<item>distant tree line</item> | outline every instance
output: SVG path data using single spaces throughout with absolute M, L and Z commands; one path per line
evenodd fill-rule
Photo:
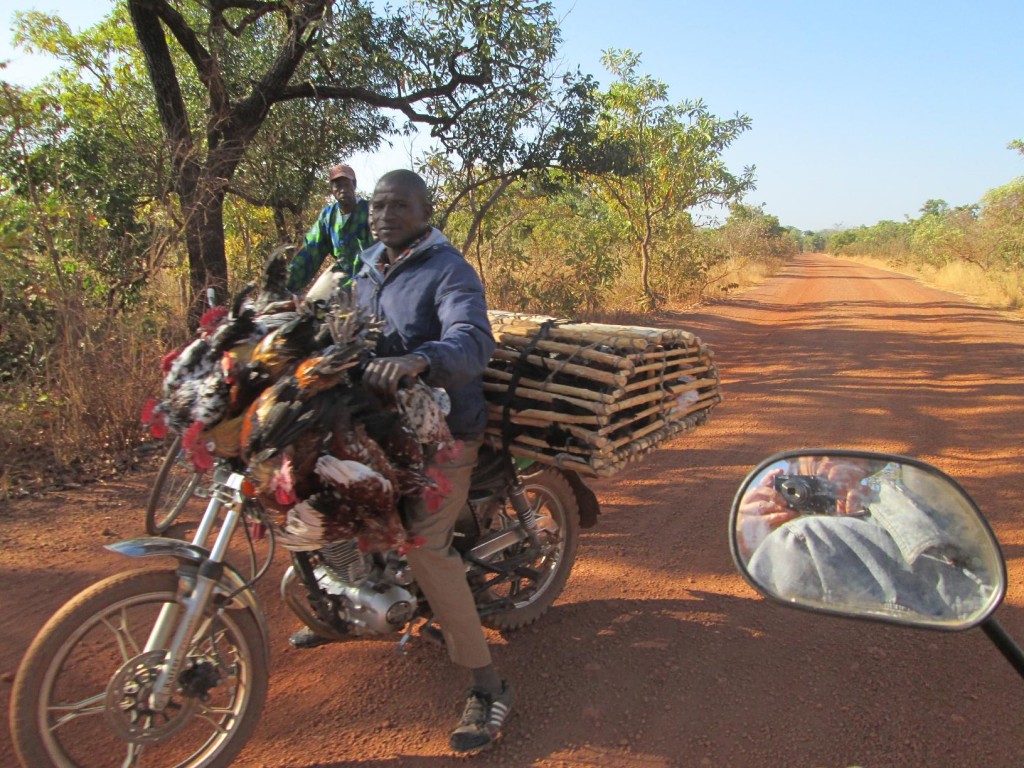
M 896 264 L 918 265 L 938 269 L 959 263 L 973 265 L 989 275 L 1008 275 L 1018 279 L 1024 276 L 1024 176 L 1019 176 L 1008 183 L 988 191 L 978 203 L 951 207 L 945 200 L 935 199 L 925 201 L 916 218 L 908 217 L 903 222 L 883 221 L 873 225 L 827 233 L 826 247 L 829 252 L 836 254 L 871 256 L 888 260 Z M 1024 142 L 1015 139 L 1008 147 L 1024 155 Z

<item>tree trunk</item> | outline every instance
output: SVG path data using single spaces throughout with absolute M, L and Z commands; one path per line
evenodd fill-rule
M 464 254 L 468 253 L 471 246 L 478 236 L 484 219 L 489 211 L 509 186 L 516 180 L 516 176 L 510 176 L 501 179 L 496 187 L 480 207 L 474 211 L 470 227 L 463 242 L 461 252 Z
M 641 283 L 645 301 L 649 310 L 656 310 L 658 307 L 658 298 L 651 288 L 650 283 L 650 252 L 651 234 L 649 226 L 641 242 Z
M 224 191 L 210 188 L 208 184 L 200 183 L 187 203 L 185 231 L 189 260 L 190 290 L 191 294 L 188 312 L 189 327 L 195 330 L 206 307 L 207 288 L 213 288 L 216 304 L 228 303 L 227 288 L 227 269 L 223 221 Z

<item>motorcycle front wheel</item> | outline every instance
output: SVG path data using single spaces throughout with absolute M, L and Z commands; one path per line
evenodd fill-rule
M 544 551 L 528 561 L 522 561 L 527 555 L 529 544 L 524 542 L 501 553 L 497 560 L 518 560 L 523 567 L 520 573 L 507 580 L 494 583 L 490 574 L 470 573 L 471 584 L 477 587 L 486 582 L 495 584 L 485 591 L 482 609 L 482 624 L 497 630 L 513 630 L 533 624 L 548 610 L 561 593 L 569 577 L 576 555 L 579 533 L 579 508 L 575 493 L 565 476 L 557 469 L 546 467 L 522 477 L 525 492 L 536 517 Z M 511 513 L 507 511 L 498 514 L 491 529 L 499 529 L 516 525 Z M 509 606 L 496 611 L 488 611 L 488 604 Z
M 182 437 L 178 434 L 170 444 L 161 465 L 148 499 L 145 517 L 145 526 L 147 533 L 154 536 L 163 535 L 177 519 L 195 493 L 202 476 L 186 460 L 182 451 Z
M 148 698 L 165 652 L 144 650 L 150 632 L 161 610 L 178 610 L 176 573 L 150 570 L 121 573 L 99 582 L 69 601 L 46 623 L 29 648 L 18 671 L 11 700 L 10 724 L 18 754 L 25 768 L 172 768 L 215 768 L 229 766 L 249 738 L 260 717 L 268 686 L 263 640 L 257 620 L 248 610 L 221 610 L 203 619 L 188 649 L 188 657 L 168 705 L 159 712 L 151 710 Z

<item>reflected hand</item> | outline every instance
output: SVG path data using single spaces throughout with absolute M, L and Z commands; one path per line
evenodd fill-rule
M 856 513 L 865 510 L 871 491 L 860 482 L 871 473 L 864 464 L 828 457 L 812 462 L 813 466 L 801 467 L 801 472 L 824 478 L 831 482 L 837 490 L 836 509 L 838 516 Z
M 738 537 L 743 556 L 748 557 L 763 537 L 784 523 L 799 516 L 798 512 L 790 508 L 774 486 L 775 478 L 784 473 L 781 468 L 766 473 L 758 482 L 747 490 L 740 502 L 737 512 Z

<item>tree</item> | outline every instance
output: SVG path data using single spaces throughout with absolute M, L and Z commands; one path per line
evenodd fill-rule
M 46 157 L 47 174 L 35 181 L 36 189 L 48 193 L 56 217 L 39 211 L 32 226 L 46 234 L 45 248 L 54 263 L 56 280 L 63 281 L 74 275 L 77 287 L 115 309 L 133 301 L 167 249 L 153 247 L 156 235 L 152 206 L 159 199 L 165 156 L 155 115 L 140 98 L 146 83 L 130 62 L 135 43 L 123 7 L 118 7 L 111 15 L 86 31 L 75 35 L 61 18 L 36 12 L 18 14 L 15 28 L 18 45 L 57 56 L 66 65 L 30 91 L 51 106 L 39 118 L 53 126 L 46 141 L 36 145 L 35 163 Z
M 109 303 L 124 304 L 163 267 L 177 268 L 181 250 L 178 235 L 185 220 L 170 187 L 171 168 L 142 54 L 125 4 L 117 4 L 107 18 L 77 34 L 59 17 L 36 12 L 16 14 L 16 41 L 20 46 L 57 57 L 62 66 L 36 89 L 57 106 L 48 113 L 51 120 L 62 119 L 63 127 L 49 144 L 49 150 L 60 169 L 63 188 L 76 193 L 75 211 L 89 208 L 91 240 L 77 240 L 91 252 L 84 267 L 101 278 Z M 244 156 L 227 191 L 246 203 L 226 208 L 225 234 L 241 234 L 243 261 L 232 266 L 262 265 L 262 256 L 274 242 L 291 241 L 307 222 L 303 216 L 314 190 L 323 188 L 322 167 L 350 152 L 374 146 L 383 123 L 380 119 L 362 120 L 327 101 L 297 100 L 281 104 L 269 115 Z M 202 90 L 187 82 L 183 92 L 189 114 L 202 114 L 205 103 Z M 252 221 L 262 222 L 256 242 L 252 240 Z M 255 48 L 247 52 L 247 66 L 259 59 Z M 185 60 L 182 51 L 174 50 L 176 59 Z M 268 209 L 270 219 L 253 207 Z
M 640 56 L 630 51 L 609 50 L 603 58 L 604 65 L 617 79 L 602 96 L 603 110 L 599 122 L 600 136 L 614 138 L 630 146 L 631 173 L 605 174 L 594 178 L 596 184 L 625 220 L 641 264 L 641 289 L 647 306 L 655 308 L 660 300 L 650 281 L 651 257 L 661 228 L 684 212 L 699 206 L 736 200 L 754 187 L 753 168 L 745 168 L 738 176 L 727 169 L 721 153 L 752 124 L 748 116 L 738 114 L 725 121 L 713 115 L 701 100 L 669 104 L 667 85 L 648 76 L 637 75 Z
M 524 103 L 515 111 L 505 111 L 502 125 L 460 126 L 457 137 L 443 138 L 438 149 L 425 157 L 420 168 L 437 181 L 435 203 L 438 226 L 444 229 L 455 211 L 461 209 L 470 213 L 460 249 L 467 252 L 478 236 L 485 217 L 515 182 L 530 179 L 550 186 L 555 178 L 568 182 L 584 174 L 608 173 L 621 166 L 623 152 L 614 139 L 602 139 L 598 136 L 596 119 L 599 111 L 596 80 L 578 72 L 538 81 L 533 103 Z M 553 175 L 547 172 L 556 169 L 561 173 Z
M 762 206 L 752 206 L 737 202 L 730 207 L 730 213 L 726 222 L 718 231 L 727 251 L 732 255 L 754 260 L 768 261 L 792 255 L 798 250 L 799 236 L 794 240 L 787 229 L 781 226 L 778 217 L 764 212 Z
M 382 134 L 400 129 L 379 110 L 392 110 L 411 123 L 429 125 L 433 135 L 457 142 L 467 131 L 494 128 L 493 115 L 514 111 L 536 99 L 535 87 L 557 45 L 557 28 L 548 2 L 495 2 L 491 0 L 414 0 L 398 11 L 364 0 L 296 0 L 290 3 L 219 0 L 211 1 L 127 0 L 133 27 L 144 55 L 172 162 L 173 187 L 182 205 L 193 295 L 198 299 L 208 285 L 223 289 L 227 281 L 222 207 L 231 182 L 272 109 L 300 99 L 340 103 L 343 120 L 363 122 L 362 141 L 373 146 Z M 201 90 L 205 104 L 203 114 L 187 109 L 186 88 Z
M 1006 269 L 1019 270 L 1024 269 L 1024 177 L 1019 177 L 1010 183 L 988 191 L 983 198 L 980 221 L 984 238 L 999 267 Z
M 951 208 L 945 200 L 930 199 L 921 207 L 922 216 L 914 222 L 911 246 L 914 255 L 935 266 L 943 266 L 954 259 L 958 259 L 981 266 L 978 253 L 977 225 L 978 205 L 968 205 Z

